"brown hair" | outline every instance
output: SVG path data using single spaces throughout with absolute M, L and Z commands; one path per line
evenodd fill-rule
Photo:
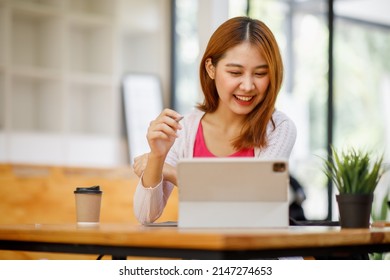
M 259 147 L 261 148 L 267 146 L 266 131 L 269 121 L 272 121 L 272 115 L 274 111 L 277 95 L 281 87 L 283 76 L 283 64 L 278 45 L 271 30 L 261 21 L 247 17 L 236 17 L 228 20 L 218 27 L 218 28 L 211 36 L 200 64 L 200 81 L 204 96 L 204 100 L 202 104 L 198 104 L 197 108 L 205 112 L 213 112 L 218 108 L 219 98 L 214 79 L 210 78 L 205 68 L 205 63 L 208 58 L 211 58 L 213 65 L 216 66 L 220 60 L 230 48 L 244 42 L 249 42 L 256 47 L 265 59 L 268 65 L 270 82 L 264 100 L 256 106 L 252 112 L 248 115 L 240 136 L 232 142 L 236 149 Z

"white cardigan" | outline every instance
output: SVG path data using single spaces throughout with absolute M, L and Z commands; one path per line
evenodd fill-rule
M 267 127 L 268 146 L 264 149 L 255 148 L 255 157 L 265 159 L 286 159 L 288 160 L 296 139 L 296 128 L 294 123 L 282 112 L 275 110 L 272 116 L 275 126 L 274 130 L 271 121 Z M 134 212 L 137 219 L 141 224 L 151 223 L 158 219 L 162 213 L 169 197 L 173 189 L 174 185 L 168 181 L 162 180 L 157 186 L 150 188 L 145 188 L 142 184 L 142 180 L 140 179 L 135 191 L 133 204 L 134 206 Z M 179 136 L 176 140 L 166 158 L 166 163 L 175 166 L 180 159 L 193 157 L 194 144 L 199 123 L 205 112 L 195 110 L 184 117 L 181 122 L 183 129 L 178 131 Z

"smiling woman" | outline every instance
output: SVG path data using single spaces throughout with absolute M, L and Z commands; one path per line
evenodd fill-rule
M 283 113 L 275 109 L 275 102 L 282 83 L 283 67 L 277 43 L 271 31 L 263 22 L 246 17 L 237 17 L 228 20 L 218 27 L 210 39 L 200 64 L 200 81 L 205 100 L 179 123 L 175 120 L 179 118 L 180 114 L 170 109 L 165 109 L 149 126 L 147 137 L 150 153 L 136 158 L 134 164 L 134 171 L 140 178 L 134 197 L 134 211 L 139 222 L 143 224 L 153 222 L 160 217 L 175 185 L 177 186 L 176 166 L 179 160 L 197 157 L 247 157 L 265 159 L 288 159 L 296 139 L 296 129 L 294 123 Z

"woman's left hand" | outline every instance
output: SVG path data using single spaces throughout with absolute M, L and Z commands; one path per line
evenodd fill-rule
M 142 155 L 134 158 L 133 169 L 135 173 L 138 177 L 141 177 L 146 167 L 148 160 L 149 155 L 150 154 L 146 153 Z M 170 164 L 164 163 L 163 172 L 164 179 L 174 184 L 175 185 L 177 185 L 177 183 L 176 168 Z
M 146 166 L 148 159 L 148 153 L 146 153 L 142 155 L 134 158 L 133 169 L 135 173 L 138 177 L 141 177 L 146 167 Z

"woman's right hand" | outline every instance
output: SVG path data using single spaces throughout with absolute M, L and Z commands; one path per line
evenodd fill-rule
M 150 123 L 147 134 L 147 138 L 150 149 L 147 160 L 142 179 L 143 186 L 148 188 L 156 186 L 161 180 L 163 176 L 163 171 L 165 159 L 177 136 L 177 130 L 182 128 L 177 120 L 180 119 L 181 115 L 173 110 L 165 109 L 155 120 Z
M 181 115 L 175 111 L 170 109 L 164 109 L 158 117 L 150 123 L 147 134 L 147 138 L 150 149 L 153 156 L 158 157 L 163 157 L 165 158 L 177 137 L 177 130 L 182 128 L 180 124 L 177 120 L 180 119 Z

